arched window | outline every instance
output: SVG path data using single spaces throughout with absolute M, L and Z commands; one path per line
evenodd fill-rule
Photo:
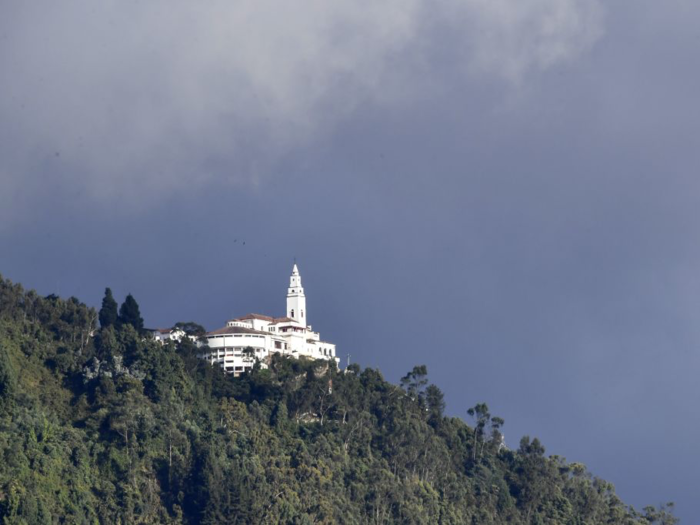
M 301 315 L 302 319 L 304 316 L 304 312 L 305 311 L 301 310 Z
M 294 318 L 294 309 L 292 309 L 291 312 L 290 317 Z

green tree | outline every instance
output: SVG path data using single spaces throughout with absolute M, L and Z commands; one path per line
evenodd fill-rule
M 191 336 L 200 337 L 207 333 L 205 329 L 202 325 L 191 321 L 189 322 L 177 322 L 174 326 L 174 328 L 183 330 L 186 334 Z
M 492 417 L 488 407 L 486 403 L 478 403 L 466 412 L 474 419 L 475 424 L 473 432 L 473 442 L 472 459 L 475 463 L 478 462 L 483 454 L 484 448 L 487 442 L 487 435 L 490 439 L 490 442 L 498 446 L 502 440 L 502 435 L 499 430 L 504 425 L 504 420 L 499 417 Z
M 427 406 L 431 422 L 435 422 L 442 418 L 445 408 L 444 395 L 440 388 L 435 385 L 431 384 L 426 389 L 425 393 Z
M 102 328 L 114 325 L 118 319 L 118 305 L 113 296 L 111 289 L 109 287 L 105 289 L 105 293 L 99 313 L 99 321 Z
M 17 374 L 15 369 L 10 360 L 8 353 L 5 351 L 0 351 L 0 409 L 11 407 L 12 403 L 11 402 L 16 392 Z M 3 341 L 0 337 L 0 349 L 3 345 Z
M 424 393 L 423 391 L 428 382 L 427 375 L 428 373 L 426 365 L 419 365 L 421 366 L 416 366 L 400 380 L 401 387 L 405 389 L 408 396 L 412 399 L 422 403 L 424 399 Z
M 657 525 L 674 525 L 678 523 L 679 519 L 673 516 L 674 505 L 673 501 L 659 506 L 658 509 L 652 506 L 648 506 L 643 509 L 645 513 L 644 517 L 652 524 Z
M 144 329 L 144 322 L 141 316 L 139 306 L 138 304 L 131 294 L 128 294 L 125 300 L 119 310 L 119 315 L 118 320 L 120 325 L 124 325 L 128 324 L 134 327 L 137 331 L 142 332 Z

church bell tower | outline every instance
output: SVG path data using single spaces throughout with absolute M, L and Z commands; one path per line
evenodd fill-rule
M 302 324 L 305 328 L 307 325 L 306 299 L 301 282 L 301 278 L 296 264 L 295 262 L 290 279 L 290 284 L 287 296 L 287 316 Z

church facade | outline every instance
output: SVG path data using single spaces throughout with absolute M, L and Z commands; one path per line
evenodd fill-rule
M 225 372 L 237 376 L 251 369 L 257 361 L 264 368 L 273 352 L 295 358 L 334 361 L 338 363 L 335 344 L 323 341 L 319 333 L 314 331 L 308 321 L 305 295 L 297 265 L 294 263 L 286 300 L 286 315 L 282 317 L 274 317 L 258 314 L 250 314 L 228 321 L 224 327 L 205 334 L 201 343 L 203 351 L 199 357 L 222 367 Z

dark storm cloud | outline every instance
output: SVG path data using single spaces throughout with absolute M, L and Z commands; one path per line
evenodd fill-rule
M 602 14 L 597 0 L 539 0 L 526 5 L 510 1 L 446 0 L 437 5 L 421 0 L 307 2 L 304 6 L 268 1 L 211 2 L 131 1 L 96 3 L 73 0 L 44 5 L 30 2 L 4 2 L 1 25 L 0 132 L 3 136 L 3 223 L 15 218 L 24 207 L 15 205 L 14 194 L 33 195 L 45 185 L 37 180 L 47 171 L 60 171 L 62 185 L 82 187 L 87 197 L 103 204 L 117 198 L 151 205 L 155 194 L 165 196 L 213 181 L 250 183 L 268 175 L 279 156 L 302 146 L 307 146 L 362 104 L 403 105 L 424 90 L 430 90 L 431 32 L 452 30 L 459 68 L 517 83 L 528 73 L 568 61 L 587 49 L 602 32 Z
M 692 417 L 700 395 L 695 379 L 699 361 L 700 262 L 697 101 L 700 77 L 693 66 L 700 48 L 695 22 L 700 9 L 688 2 L 623 1 L 605 6 L 593 1 L 452 0 L 430 4 L 421 0 L 358 2 L 309 2 L 302 11 L 270 2 L 64 2 L 34 7 L 26 2 L 4 2 L 0 26 L 0 183 L 0 272 L 44 293 L 75 294 L 96 306 L 105 286 L 137 296 L 150 325 L 193 319 L 215 329 L 231 316 L 253 311 L 280 314 L 292 257 L 299 258 L 312 324 L 364 366 L 378 366 L 393 380 L 425 361 L 435 382 L 447 392 L 450 413 L 464 417 L 467 407 L 484 399 L 504 419 L 510 447 L 525 433 L 539 436 L 550 451 L 588 464 L 595 473 L 612 480 L 623 497 L 638 505 L 675 498 L 684 517 L 691 519 L 700 512 L 693 494 L 700 424 Z

